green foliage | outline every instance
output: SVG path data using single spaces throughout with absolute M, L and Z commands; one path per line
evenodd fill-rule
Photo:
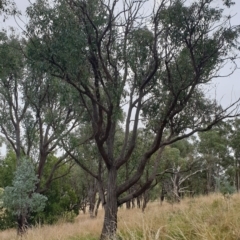
M 35 38 L 34 41 L 30 41 L 28 47 L 28 53 L 32 58 L 41 57 L 39 58 L 45 57 L 46 53 L 54 62 L 57 61 L 63 69 L 68 69 L 70 74 L 73 76 L 76 76 L 79 69 L 81 69 L 82 76 L 83 78 L 87 70 L 82 67 L 84 63 L 82 59 L 83 53 L 86 53 L 85 47 L 86 43 L 82 33 L 82 28 L 78 26 L 77 21 L 72 12 L 68 10 L 67 4 L 63 1 L 55 8 L 51 8 L 47 1 L 36 0 L 37 9 L 34 4 L 27 9 L 27 13 L 31 19 L 30 24 L 28 30 L 32 34 L 37 34 L 43 31 L 48 31 L 53 33 L 51 39 L 43 44 Z M 49 71 L 48 65 L 44 64 L 44 62 L 38 63 L 33 61 L 29 63 L 35 66 L 40 69 L 44 71 Z M 33 26 L 38 25 L 38 24 L 42 25 L 40 29 L 36 30 Z M 58 55 L 57 59 L 53 56 L 56 56 L 56 52 Z
M 11 15 L 15 15 L 17 12 L 16 4 L 15 4 L 14 0 L 1 0 L 0 3 L 0 15 L 3 15 L 3 21 L 5 21 L 8 16 Z
M 13 179 L 12 187 L 6 187 L 4 191 L 3 198 L 3 206 L 9 210 L 13 215 L 20 216 L 22 215 L 25 216 L 32 212 L 39 212 L 43 210 L 45 206 L 45 202 L 48 201 L 46 197 L 38 193 L 35 193 L 36 185 L 38 183 L 38 179 L 35 173 L 33 165 L 28 159 L 22 159 L 21 164 L 18 166 Z
M 9 82 L 9 77 L 11 76 L 12 81 L 16 79 L 20 80 L 23 75 L 23 69 L 24 63 L 22 54 L 20 51 L 21 48 L 19 39 L 15 36 L 13 35 L 9 37 L 3 32 L 0 32 L 0 38 L 1 42 L 0 47 L 0 76 L 2 83 L 0 84 L 9 84 L 9 88 L 12 83 Z
M 230 7 L 236 3 L 231 0 L 223 0 L 225 6 L 226 5 L 228 7 Z
M 34 214 L 31 220 L 31 223 L 34 224 L 37 222 L 52 224 L 56 222 L 61 218 L 67 221 L 73 221 L 74 217 L 78 214 L 78 196 L 79 192 L 76 190 L 72 184 L 73 171 L 69 171 L 70 164 L 63 164 L 57 170 L 54 174 L 53 178 L 55 179 L 51 183 L 45 194 L 48 200 L 46 203 L 44 210 L 38 213 Z M 44 181 L 46 181 L 54 165 L 59 159 L 53 155 L 48 155 L 47 162 L 44 169 L 44 173 L 42 183 L 44 186 Z
M 14 175 L 14 173 L 16 169 L 16 156 L 14 152 L 10 150 L 9 152 L 8 150 L 6 157 L 0 161 L 0 230 L 2 230 L 15 227 L 15 216 L 14 216 L 7 210 L 3 208 L 3 199 L 4 188 L 11 185 Z
M 236 188 L 229 183 L 229 182 L 225 180 L 226 181 L 221 182 L 220 185 L 220 191 L 224 196 L 227 195 L 231 195 L 236 192 Z
M 9 211 L 5 210 L 1 207 L 0 208 L 0 230 L 3 230 L 16 227 L 16 225 L 15 220 L 16 222 L 15 216 L 12 215 Z
M 77 215 L 78 214 L 77 201 L 78 200 L 75 192 L 71 189 L 71 185 L 67 182 L 67 178 L 63 178 L 59 180 L 56 180 L 53 182 L 48 190 L 45 195 L 48 199 L 44 211 L 34 215 L 34 216 L 31 220 L 32 223 L 39 222 L 43 223 L 50 224 L 56 223 L 59 219 L 61 219 L 72 222 Z
M 148 66 L 148 64 L 151 58 L 150 50 L 153 40 L 154 40 L 153 35 L 153 33 L 146 27 L 142 28 L 137 29 L 131 33 L 131 39 L 128 45 L 128 53 L 127 51 L 130 66 L 133 72 L 140 75 L 143 74 L 146 70 Z M 141 85 L 141 82 L 137 83 Z
M 13 176 L 14 178 L 14 173 L 16 169 L 16 154 L 11 150 L 9 151 L 8 151 L 6 156 L 5 158 L 0 160 L 0 187 L 4 188 L 11 185 L 12 184 Z
M 199 152 L 202 153 L 211 154 L 214 156 L 219 153 L 220 154 L 225 154 L 227 150 L 227 144 L 225 136 L 222 136 L 219 130 L 217 129 L 202 133 L 199 134 L 201 140 L 199 144 Z

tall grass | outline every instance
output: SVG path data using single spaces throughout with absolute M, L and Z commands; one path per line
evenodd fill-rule
M 189 199 L 185 199 L 179 204 L 172 205 L 166 202 L 161 205 L 158 202 L 150 203 L 143 214 L 140 209 L 130 209 L 132 210 L 122 209 L 119 210 L 118 235 L 120 239 L 125 240 L 198 240 L 240 240 L 240 195 L 236 194 L 229 198 L 225 198 L 221 195 L 214 195 Z M 89 215 L 80 214 L 76 219 L 74 223 L 68 223 L 60 222 L 52 226 L 38 226 L 29 230 L 27 234 L 22 238 L 25 240 L 96 240 L 100 235 L 103 219 L 103 211 L 100 211 L 98 217 L 94 219 L 90 219 Z M 15 230 L 0 231 L 0 240 L 13 240 L 17 239 Z
M 130 216 L 126 217 L 121 213 L 122 219 L 120 217 L 119 230 L 119 235 L 124 239 L 135 240 L 139 239 L 150 240 L 158 239 L 165 240 L 232 240 L 240 240 L 240 195 L 236 194 L 229 198 L 225 198 L 221 195 L 213 195 L 209 196 L 183 200 L 180 204 L 171 205 L 165 202 L 162 207 L 161 205 L 154 203 L 149 206 L 145 214 L 141 214 L 135 210 L 135 214 L 132 213 Z

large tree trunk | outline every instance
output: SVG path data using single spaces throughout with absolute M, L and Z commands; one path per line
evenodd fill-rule
M 117 210 L 118 212 L 117 199 L 116 191 L 117 183 L 116 181 L 117 177 L 117 172 L 115 167 L 111 167 L 108 172 L 108 177 L 107 194 L 105 207 L 105 211 L 104 222 L 100 240 L 112 240 L 116 239 L 117 221 Z

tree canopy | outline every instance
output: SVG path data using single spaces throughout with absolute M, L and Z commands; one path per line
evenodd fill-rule
M 116 234 L 118 206 L 140 196 L 152 186 L 159 173 L 159 169 L 165 147 L 186 138 L 196 133 L 207 131 L 226 118 L 238 116 L 238 100 L 225 109 L 215 100 L 206 96 L 204 86 L 211 83 L 212 79 L 220 76 L 219 71 L 227 64 L 236 64 L 239 42 L 240 26 L 231 26 L 231 16 L 224 16 L 224 5 L 229 7 L 234 3 L 230 0 L 222 2 L 222 7 L 213 7 L 213 0 L 196 0 L 189 4 L 182 0 L 141 1 L 127 0 L 122 1 L 88 0 L 48 0 L 38 0 L 26 10 L 29 21 L 26 26 L 21 48 L 26 64 L 22 70 L 29 70 L 30 81 L 24 83 L 26 98 L 32 112 L 37 113 L 32 122 L 36 121 L 40 147 L 40 153 L 38 173 L 40 178 L 49 153 L 59 148 L 64 150 L 67 156 L 72 158 L 89 174 L 96 180 L 105 212 L 104 222 L 101 239 L 114 239 Z M 92 146 L 93 157 L 89 157 L 86 150 L 81 152 L 81 147 Z M 180 154 L 177 149 L 171 148 L 172 154 L 181 160 Z M 147 15 L 143 11 L 146 5 L 153 7 Z M 127 177 L 119 179 L 126 172 Z M 15 111 L 17 116 L 20 111 Z

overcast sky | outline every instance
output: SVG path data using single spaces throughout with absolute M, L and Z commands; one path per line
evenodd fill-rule
M 213 81 L 213 85 L 208 87 L 210 88 L 208 89 L 213 89 L 208 93 L 213 97 L 217 97 L 218 101 L 220 101 L 222 105 L 226 107 L 228 105 L 232 102 L 240 97 L 240 70 L 239 68 L 236 72 L 229 77 L 225 78 L 219 78 Z M 232 21 L 232 25 L 240 25 L 240 0 L 235 0 L 236 4 L 230 9 L 232 10 L 227 10 L 231 15 L 235 15 Z M 27 0 L 15 0 L 16 3 L 18 7 L 22 12 L 23 14 L 22 19 L 23 21 L 27 21 L 25 17 L 24 18 L 24 13 L 27 6 L 29 6 L 29 1 Z M 17 25 L 13 18 L 9 19 L 4 23 L 1 19 L 0 28 L 4 27 L 5 28 L 9 26 L 13 26 L 16 27 Z M 225 67 L 222 71 L 223 74 L 230 72 L 229 67 Z M 215 0 L 216 4 L 222 0 Z M 238 66 L 240 69 L 240 59 L 238 62 Z M 19 20 L 18 22 L 20 25 L 22 24 Z M 34 0 L 32 0 L 33 3 Z

